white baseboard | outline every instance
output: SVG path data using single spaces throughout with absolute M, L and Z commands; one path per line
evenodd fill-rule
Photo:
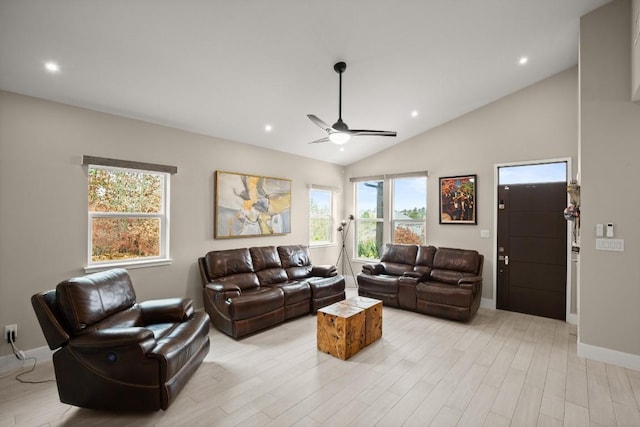
M 577 346 L 577 352 L 578 356 L 595 360 L 635 370 L 640 370 L 640 355 L 633 354 L 591 345 L 582 343 L 578 339 Z
M 571 313 L 570 313 L 567 315 L 566 322 L 573 325 L 577 325 L 578 323 L 578 318 L 577 314 Z
M 481 302 L 480 307 L 491 309 L 494 309 L 495 311 L 496 307 L 495 300 L 493 299 L 485 298 L 481 298 Z
M 33 362 L 30 360 L 19 360 L 12 354 L 0 357 L 0 376 L 10 372 L 19 370 L 23 368 L 30 368 Z M 45 347 L 36 348 L 31 350 L 25 351 L 26 357 L 36 357 L 39 363 L 46 361 L 50 361 L 53 353 L 48 347 L 44 346 Z

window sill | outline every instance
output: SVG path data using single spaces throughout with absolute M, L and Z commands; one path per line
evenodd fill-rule
M 328 247 L 333 247 L 337 246 L 335 242 L 324 242 L 320 243 L 309 243 L 309 247 L 310 249 Z
M 151 267 L 169 265 L 172 263 L 172 259 L 166 258 L 168 259 L 160 259 L 137 261 L 124 261 L 91 265 L 84 268 L 84 273 L 91 273 L 95 272 L 102 271 L 113 268 L 122 268 L 131 269 Z

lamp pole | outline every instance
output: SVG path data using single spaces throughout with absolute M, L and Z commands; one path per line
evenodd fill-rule
M 342 220 L 340 226 L 336 229 L 341 233 L 342 245 L 336 264 L 341 266 L 341 270 L 344 275 L 344 266 L 345 258 L 347 258 L 347 264 L 352 275 L 353 280 L 357 288 L 357 283 L 355 275 L 350 262 L 348 259 L 346 248 L 346 240 L 352 222 L 355 218 L 354 215 L 349 215 L 348 220 Z M 339 263 L 342 259 L 342 264 Z

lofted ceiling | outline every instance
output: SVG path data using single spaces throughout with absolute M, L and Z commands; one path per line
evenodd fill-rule
M 87 108 L 344 165 L 348 165 L 570 67 L 577 63 L 579 18 L 609 0 L 205 0 L 108 0 L 0 0 L 0 89 Z M 332 66 L 340 60 L 348 63 L 343 78 L 342 118 L 350 127 L 398 131 L 398 137 L 356 137 L 341 147 L 332 143 L 307 144 L 326 135 L 305 116 L 312 113 L 331 125 L 338 118 L 338 76 Z M 56 74 L 44 71 L 44 63 L 55 60 L 61 68 Z M 529 58 L 525 65 L 518 64 L 522 56 Z

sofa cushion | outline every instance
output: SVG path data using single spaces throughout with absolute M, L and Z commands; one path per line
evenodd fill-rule
M 452 285 L 457 285 L 460 279 L 466 276 L 472 276 L 472 273 L 465 273 L 457 271 L 437 269 L 432 270 L 428 282 L 439 282 Z
M 418 283 L 416 289 L 417 299 L 439 304 L 463 307 L 471 307 L 473 300 L 473 294 L 468 290 L 462 288 L 441 283 Z
M 376 292 L 388 294 L 397 294 L 398 290 L 398 283 L 401 276 L 387 275 L 375 275 L 359 274 L 357 278 L 359 288 L 364 289 L 370 292 Z
M 91 325 L 113 314 L 130 308 L 135 304 L 136 296 L 128 272 L 124 269 L 113 269 L 108 271 L 94 273 L 86 276 L 69 279 L 58 284 L 56 288 L 56 292 L 58 307 L 68 327 L 76 334 Z
M 418 245 L 400 244 L 386 244 L 380 260 L 381 264 L 384 266 L 386 274 L 401 276 L 405 272 L 412 271 L 414 266 L 418 249 Z
M 282 265 L 286 272 L 288 278 L 293 280 L 305 278 L 310 276 L 312 268 L 308 247 L 301 245 L 290 245 L 286 246 L 279 246 L 277 249 Z
M 252 318 L 282 308 L 284 304 L 284 293 L 278 288 L 273 288 L 266 287 L 244 292 L 240 296 L 230 299 L 227 306 L 229 318 L 233 321 Z
M 282 266 L 277 250 L 274 246 L 269 246 L 267 247 L 253 247 L 249 249 L 250 251 L 253 262 L 254 269 L 261 285 L 267 285 L 285 282 L 287 281 L 287 276 L 285 271 Z
M 250 253 L 246 247 L 241 249 L 235 249 L 216 251 L 211 251 L 204 256 L 204 262 L 209 280 L 215 280 L 218 278 L 237 274 L 248 273 L 253 273 L 254 271 Z
M 480 269 L 480 260 L 481 258 L 478 252 L 474 250 L 447 248 L 439 248 L 436 252 L 433 261 L 433 266 L 434 270 L 438 269 L 445 270 L 452 270 L 460 272 L 469 273 L 473 275 L 478 273 Z
M 288 281 L 275 284 L 276 287 L 281 289 L 284 294 L 284 304 L 289 305 L 311 300 L 311 290 L 309 284 L 304 280 L 302 281 Z

